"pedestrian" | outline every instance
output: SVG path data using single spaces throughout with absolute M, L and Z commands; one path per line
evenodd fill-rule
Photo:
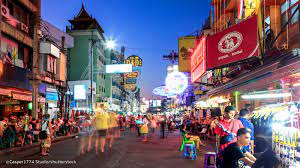
M 80 135 L 80 145 L 81 147 L 80 154 L 85 154 L 86 150 L 89 152 L 90 150 L 90 144 L 91 146 L 90 142 L 91 126 L 90 118 L 88 117 L 81 123 L 81 127 L 79 135 Z
M 235 110 L 233 106 L 228 106 L 225 108 L 224 115 L 224 119 L 221 119 L 217 124 L 216 129 L 215 127 L 216 139 L 217 145 L 220 150 L 222 150 L 230 144 L 236 142 L 237 138 L 236 137 L 237 131 L 241 128 L 243 128 L 243 126 L 240 120 L 234 118 L 235 116 Z
M 153 135 L 155 132 L 155 130 L 157 126 L 157 121 L 155 116 L 153 115 L 152 114 L 151 121 L 151 128 Z
M 237 141 L 233 143 L 232 143 L 225 148 L 222 154 L 223 160 L 222 165 L 221 163 L 221 168 L 236 168 L 243 167 L 243 164 L 245 164 L 250 167 L 255 163 L 256 159 L 252 154 L 246 151 L 243 147 L 244 146 L 248 146 L 250 142 L 250 138 L 251 136 L 250 134 L 251 132 L 252 131 L 247 128 L 240 128 L 237 132 Z
M 239 113 L 239 119 L 245 128 L 247 128 L 251 130 L 250 136 L 251 135 L 250 141 L 250 145 L 244 147 L 247 151 L 253 154 L 254 154 L 254 128 L 253 124 L 248 120 L 251 118 L 251 112 L 246 109 L 241 109 Z
M 51 126 L 51 122 L 49 121 L 49 117 L 50 116 L 46 115 L 45 114 L 44 119 L 42 123 L 41 129 L 40 136 L 39 136 L 42 141 L 41 145 L 42 151 L 41 155 L 44 156 L 46 156 L 50 154 L 46 152 L 49 151 L 51 146 L 51 129 L 49 129 L 53 126 Z
M 108 113 L 102 110 L 98 112 L 97 111 L 95 123 L 97 131 L 98 138 L 97 136 L 96 140 L 95 145 L 96 156 L 98 153 L 98 144 L 100 140 L 100 150 L 103 154 L 104 153 L 104 149 L 106 141 L 106 138 L 108 126 Z
M 114 113 L 109 113 L 108 126 L 107 138 L 109 141 L 109 148 L 112 149 L 113 141 L 114 143 L 114 138 L 116 138 L 116 134 L 115 132 L 117 129 L 117 118 Z
M 142 119 L 139 113 L 135 121 L 136 123 L 137 136 L 140 137 L 141 136 L 140 129 L 142 121 Z
M 160 131 L 161 133 L 160 138 L 164 139 L 165 137 L 165 128 L 166 124 L 167 120 L 166 122 L 167 119 L 166 114 L 163 114 L 161 117 L 159 123 L 160 121 Z
M 135 118 L 133 114 L 130 116 L 130 132 L 133 133 L 134 133 L 135 128 L 136 124 L 135 123 Z
M 233 106 L 226 106 L 224 112 L 224 118 L 221 118 L 220 121 L 216 123 L 217 125 L 214 131 L 216 135 L 217 151 L 218 151 L 217 156 L 217 161 L 216 163 L 218 167 L 222 162 L 222 153 L 225 148 L 232 143 L 236 142 L 237 140 L 237 136 L 236 138 L 237 132 L 240 128 L 243 128 L 243 126 L 240 120 L 234 118 L 235 116 L 235 110 Z
M 148 140 L 147 133 L 148 135 L 148 126 L 149 122 L 147 116 L 148 115 L 144 115 L 142 119 L 142 126 L 140 128 L 140 132 L 144 137 L 143 142 L 147 142 Z

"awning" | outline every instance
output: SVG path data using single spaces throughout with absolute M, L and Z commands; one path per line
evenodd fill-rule
M 202 96 L 199 100 L 205 100 L 210 97 L 222 94 L 222 95 L 234 92 L 235 91 L 243 91 L 252 90 L 256 88 L 267 86 L 271 83 L 287 76 L 300 72 L 300 64 L 299 49 L 294 50 L 299 52 L 298 53 L 293 52 L 293 56 L 289 59 L 290 58 L 285 58 L 282 62 L 279 60 L 275 62 L 265 66 L 259 67 L 255 70 L 247 73 L 221 86 L 208 91 L 206 95 Z

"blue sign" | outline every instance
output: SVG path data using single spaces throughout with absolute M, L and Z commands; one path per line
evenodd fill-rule
M 76 103 L 77 102 L 73 101 L 71 102 L 70 103 L 70 108 L 75 108 L 76 107 Z
M 46 100 L 58 101 L 58 94 L 56 93 L 51 92 L 47 92 L 46 95 Z

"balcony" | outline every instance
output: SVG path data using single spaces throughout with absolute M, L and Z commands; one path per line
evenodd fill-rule
M 33 13 L 37 11 L 37 7 L 29 0 L 20 0 L 18 1 L 22 4 L 28 9 L 32 12 L 33 12 Z
M 24 33 L 18 30 L 12 26 L 4 22 L 1 22 L 0 29 L 3 32 L 14 38 L 20 42 L 26 44 L 27 46 L 34 47 L 32 46 L 33 42 L 33 39 Z

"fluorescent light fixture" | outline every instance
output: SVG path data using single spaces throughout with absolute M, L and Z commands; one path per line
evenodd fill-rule
M 290 97 L 291 95 L 291 93 L 267 93 L 265 94 L 254 94 L 242 95 L 241 97 L 244 99 L 262 99 L 273 98 L 277 98 Z
M 132 72 L 132 64 L 113 64 L 109 65 L 106 65 L 105 68 L 105 72 L 108 73 L 125 73 Z

